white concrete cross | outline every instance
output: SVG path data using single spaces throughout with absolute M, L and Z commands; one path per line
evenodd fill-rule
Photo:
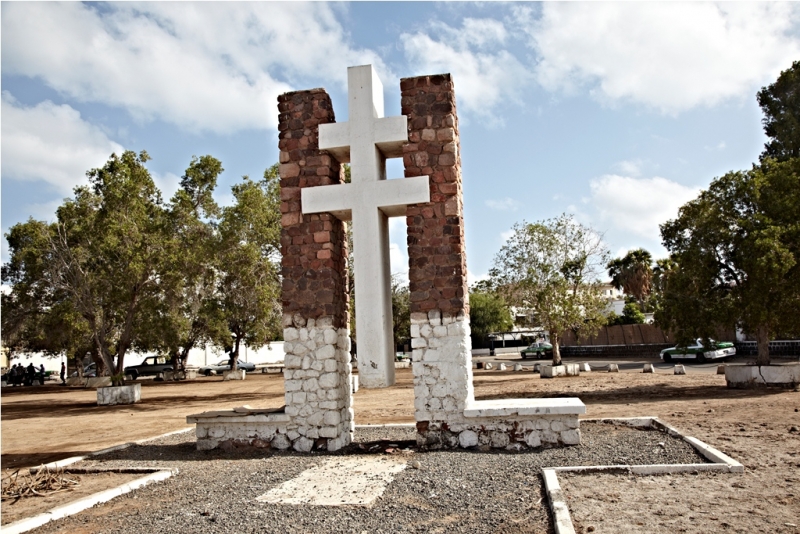
M 391 301 L 391 278 L 389 252 L 388 217 L 405 216 L 407 205 L 431 201 L 428 176 L 391 180 L 386 180 L 385 158 L 402 157 L 403 146 L 407 141 L 407 120 L 405 116 L 383 118 L 383 87 L 371 65 L 348 68 L 349 122 L 325 124 L 319 126 L 319 148 L 327 151 L 342 163 L 351 162 L 351 183 L 302 189 L 301 200 L 303 214 L 328 212 L 343 220 L 352 220 L 354 247 L 357 347 L 360 386 L 371 388 L 389 387 L 395 380 L 394 366 L 395 354 Z

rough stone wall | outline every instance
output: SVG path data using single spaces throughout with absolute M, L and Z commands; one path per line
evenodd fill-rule
M 411 327 L 415 392 L 415 413 L 420 444 L 435 447 L 449 444 L 441 441 L 441 433 L 432 429 L 443 423 L 457 423 L 463 421 L 463 411 L 468 401 L 473 398 L 472 385 L 471 342 L 469 336 L 468 307 L 460 151 L 454 87 L 449 74 L 401 79 L 401 112 L 408 117 L 409 141 L 404 147 L 405 177 L 427 175 L 430 179 L 430 202 L 409 206 L 407 210 L 407 235 L 409 264 Z
M 507 418 L 466 418 L 464 423 L 427 422 L 422 430 L 418 427 L 418 443 L 426 449 L 457 448 L 476 448 L 482 450 L 494 449 L 519 450 L 543 447 L 554 447 L 580 444 L 581 438 L 579 427 L 579 419 L 577 415 L 547 415 L 525 416 L 514 415 Z
M 353 429 L 352 395 L 350 390 L 351 368 L 349 353 L 349 300 L 347 270 L 347 245 L 345 224 L 328 213 L 303 214 L 301 207 L 301 188 L 344 183 L 341 165 L 333 158 L 318 149 L 318 124 L 336 122 L 330 98 L 322 88 L 283 94 L 278 99 L 282 230 L 281 241 L 283 285 L 282 290 L 285 359 L 286 413 L 290 418 L 286 435 L 296 450 L 305 452 L 314 448 L 337 450 L 351 442 Z
M 279 133 L 282 230 L 281 238 L 284 326 L 292 326 L 294 315 L 306 319 L 329 317 L 333 326 L 339 328 L 348 326 L 349 301 L 346 263 L 348 255 L 345 224 L 328 213 L 302 215 L 301 208 L 301 188 L 343 183 L 344 179 L 341 166 L 335 159 L 318 149 L 318 124 L 336 122 L 330 98 L 322 88 L 283 94 L 279 98 Z
M 407 236 L 410 272 L 410 312 L 416 313 L 434 310 L 455 316 L 468 310 L 460 150 L 455 95 L 450 74 L 401 79 L 402 113 L 408 117 L 409 141 L 404 147 L 405 177 L 430 176 L 431 202 L 409 206 L 407 210 Z

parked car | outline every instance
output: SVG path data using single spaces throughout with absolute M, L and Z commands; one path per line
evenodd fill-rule
M 530 345 L 521 351 L 520 353 L 523 359 L 527 359 L 530 355 L 537 359 L 546 358 L 544 359 L 552 358 L 553 354 L 553 346 L 546 342 L 535 342 Z
M 717 342 L 713 340 L 709 340 L 709 346 L 704 346 L 701 338 L 697 338 L 695 343 L 684 347 L 678 346 L 662 350 L 659 357 L 665 362 L 669 362 L 675 359 L 689 359 L 702 363 L 708 360 L 728 358 L 736 355 L 736 350 L 733 343 L 729 342 Z
M 231 369 L 229 358 L 225 358 L 214 364 L 200 368 L 199 373 L 209 377 L 213 374 L 220 374 Z M 251 362 L 247 362 L 239 360 L 237 362 L 237 368 L 245 370 L 247 372 L 253 372 L 255 369 L 255 364 Z
M 97 376 L 96 363 L 92 362 L 84 367 L 83 376 L 88 378 Z M 71 373 L 69 377 L 77 377 L 78 375 L 77 371 Z
M 173 370 L 173 364 L 164 356 L 148 356 L 143 360 L 142 364 L 130 366 L 124 368 L 124 374 L 135 380 L 140 376 L 154 376 L 167 371 Z

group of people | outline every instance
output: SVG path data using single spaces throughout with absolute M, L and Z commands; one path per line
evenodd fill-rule
M 40 384 L 44 384 L 46 373 L 43 363 L 38 369 L 31 363 L 26 367 L 22 364 L 14 364 L 7 374 L 7 380 L 10 385 L 15 386 L 29 386 L 33 385 L 34 381 L 39 381 Z M 64 363 L 62 363 L 60 377 L 63 383 L 65 383 L 65 375 L 66 369 Z

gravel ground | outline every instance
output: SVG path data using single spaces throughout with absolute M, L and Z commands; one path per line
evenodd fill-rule
M 241 450 L 229 452 L 195 450 L 194 433 L 178 434 L 104 455 L 81 465 L 178 467 L 179 473 L 169 480 L 142 488 L 105 504 L 41 527 L 34 532 L 131 533 L 151 534 L 164 532 L 225 533 L 363 532 L 368 533 L 410 532 L 553 532 L 552 523 L 545 501 L 540 471 L 542 467 L 574 465 L 681 463 L 697 463 L 705 460 L 683 441 L 655 431 L 646 431 L 598 423 L 582 422 L 582 446 L 523 452 L 490 452 L 452 451 L 430 452 L 403 451 L 404 442 L 397 453 L 420 463 L 417 469 L 410 467 L 399 474 L 372 508 L 275 505 L 256 502 L 255 498 L 317 463 L 326 453 L 302 455 L 289 452 Z M 341 454 L 364 454 L 372 442 L 391 443 L 414 439 L 414 428 L 357 428 L 355 445 Z

